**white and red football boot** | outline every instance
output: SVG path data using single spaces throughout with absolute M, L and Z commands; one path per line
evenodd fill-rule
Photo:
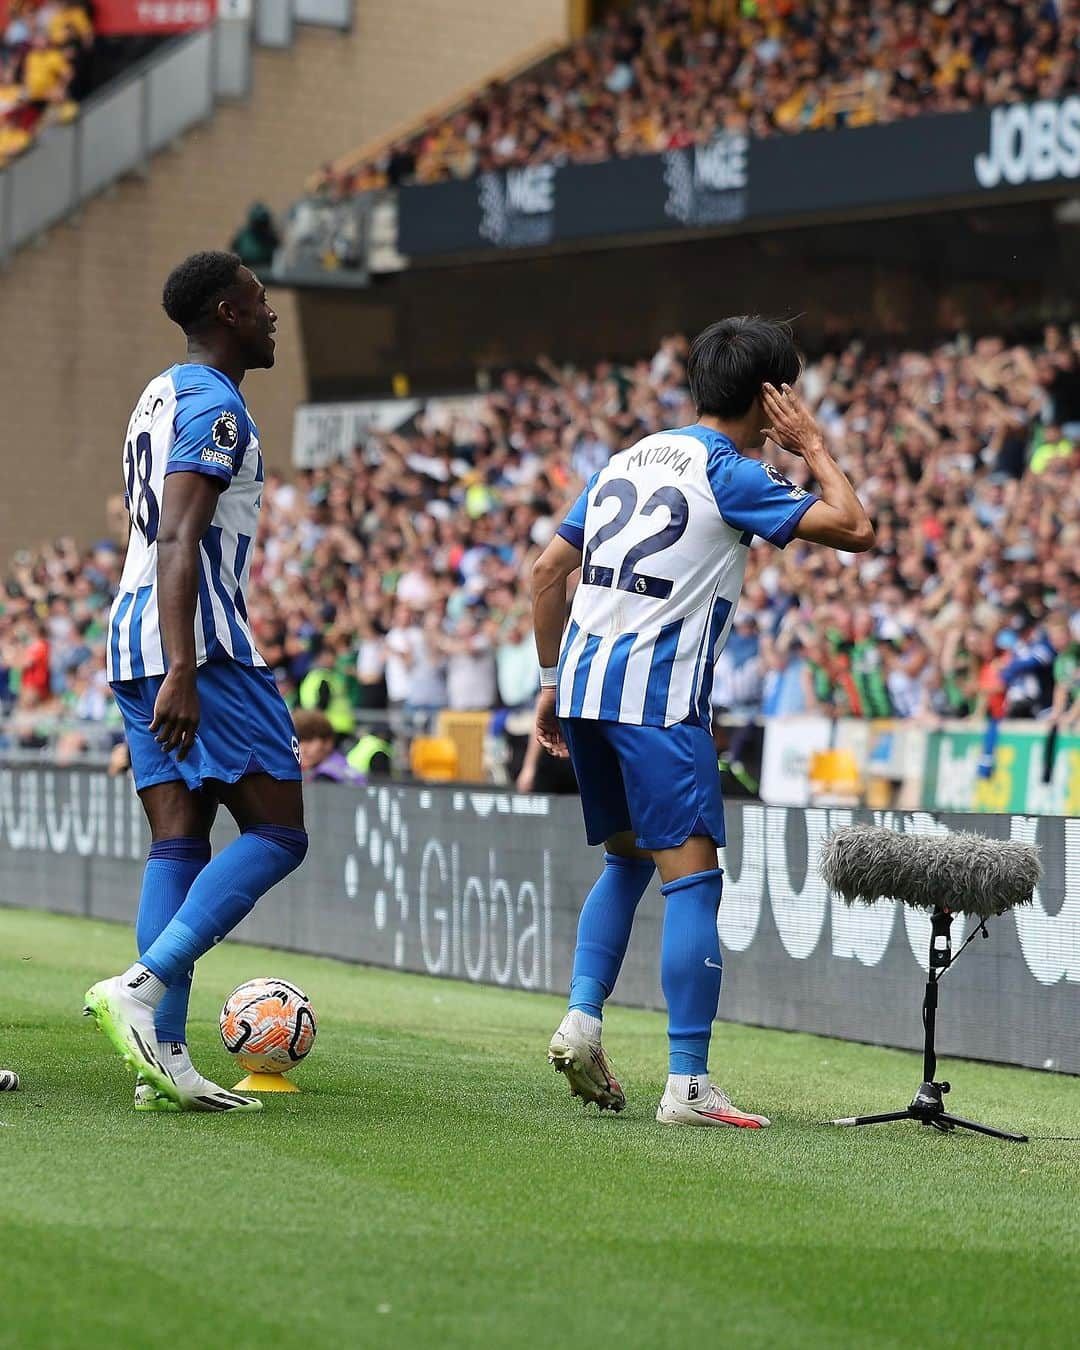
M 657 1122 L 668 1125 L 721 1126 L 760 1129 L 771 1124 L 767 1117 L 745 1112 L 734 1106 L 727 1094 L 704 1078 L 690 1078 L 690 1093 L 685 1097 L 677 1093 L 669 1082 L 656 1113 Z

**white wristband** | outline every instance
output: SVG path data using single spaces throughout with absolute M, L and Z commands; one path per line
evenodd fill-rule
M 558 672 L 558 666 L 548 667 L 540 666 L 540 685 L 542 689 L 549 688 L 555 688 L 557 684 Z

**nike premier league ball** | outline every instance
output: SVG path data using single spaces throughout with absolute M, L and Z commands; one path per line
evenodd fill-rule
M 295 1067 L 308 1055 L 314 1042 L 317 1029 L 316 1015 L 305 993 L 287 980 L 260 978 L 246 982 L 233 991 L 224 1005 L 220 1020 L 221 1037 L 226 1049 L 235 1056 L 243 1069 L 250 1073 L 283 1073 Z

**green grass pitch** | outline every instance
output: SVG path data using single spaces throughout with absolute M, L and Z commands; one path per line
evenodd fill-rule
M 79 1011 L 85 986 L 129 961 L 131 933 L 120 926 L 0 910 L 0 1063 L 22 1073 L 23 1091 L 0 1095 L 0 1346 L 27 1348 L 106 1347 L 598 1346 L 881 1347 L 1029 1347 L 1068 1345 L 1075 1334 L 1080 1142 L 1042 1141 L 1019 1145 L 960 1135 L 944 1138 L 911 1122 L 852 1132 L 815 1124 L 830 1115 L 905 1105 L 920 1076 L 915 1055 L 720 1024 L 714 1037 L 713 1072 L 737 1100 L 773 1117 L 770 1131 L 664 1129 L 652 1119 L 665 1070 L 664 1020 L 657 1014 L 612 1008 L 606 1038 L 630 1097 L 622 1116 L 585 1114 L 545 1063 L 545 1044 L 562 1011 L 559 999 L 451 983 L 227 944 L 201 962 L 193 1004 L 192 1047 L 199 1066 L 229 1086 L 237 1076 L 218 1040 L 216 1016 L 225 995 L 245 978 L 277 974 L 300 983 L 313 999 L 321 1024 L 312 1058 L 297 1074 L 301 1095 L 268 1098 L 262 1116 L 145 1116 L 131 1110 L 132 1080 Z M 956 1111 L 1040 1135 L 1080 1135 L 1080 1083 L 1066 1078 L 970 1064 L 950 1065 Z

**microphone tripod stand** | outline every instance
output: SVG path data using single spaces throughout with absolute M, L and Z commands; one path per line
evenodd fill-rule
M 908 1119 L 913 1119 L 944 1133 L 960 1128 L 1001 1139 L 1028 1143 L 1028 1136 L 1002 1130 L 947 1113 L 944 1108 L 943 1094 L 950 1092 L 951 1083 L 934 1081 L 937 1068 L 935 1041 L 938 986 L 941 976 L 980 930 L 984 938 L 989 936 L 982 918 L 953 958 L 951 947 L 951 927 L 953 915 L 945 910 L 935 910 L 932 915 L 929 970 L 923 1004 L 924 1043 L 923 1080 L 908 1108 L 891 1112 L 831 1120 L 830 1124 L 848 1126 L 862 1126 Z

